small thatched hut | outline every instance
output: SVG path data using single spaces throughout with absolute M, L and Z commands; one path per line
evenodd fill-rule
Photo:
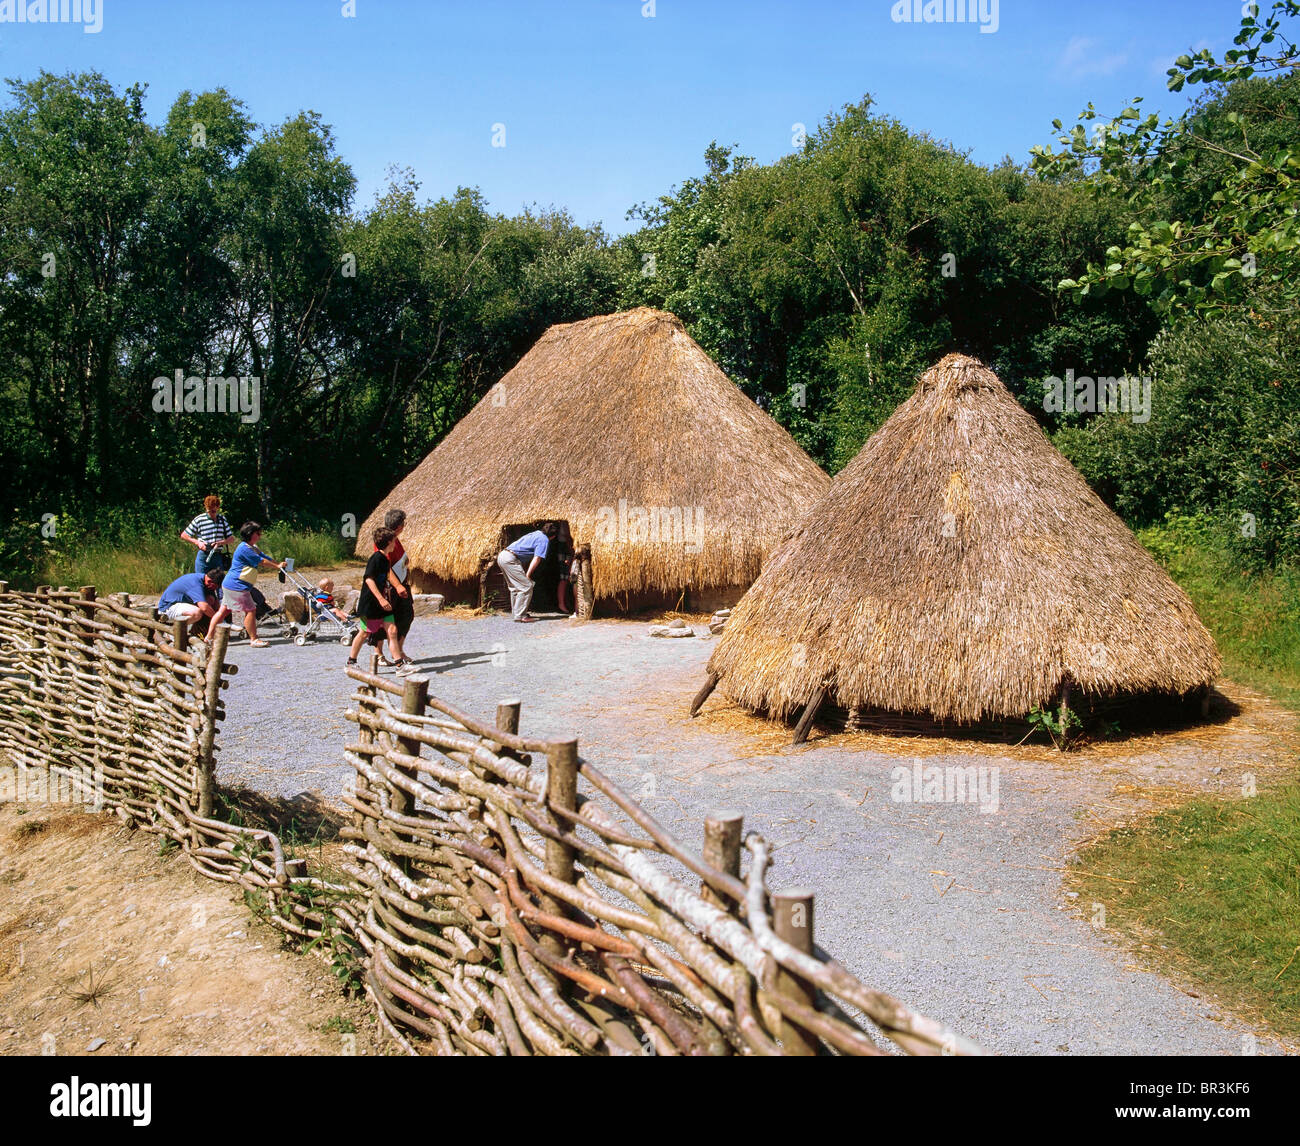
M 822 700 L 841 709 L 917 714 L 961 724 L 1017 718 L 1055 703 L 1070 690 L 1097 697 L 1154 692 L 1180 694 L 1209 685 L 1221 667 L 1215 645 L 1185 595 L 1061 454 L 990 370 L 972 358 L 950 354 L 921 378 L 918 387 L 843 470 L 733 612 L 709 664 L 710 680 L 740 704 L 782 719 L 804 709 L 803 730 Z
M 360 532 L 358 553 L 367 552 L 369 533 L 390 506 L 409 514 L 403 542 L 410 555 L 415 588 L 470 602 L 506 595 L 494 560 L 501 547 L 544 520 L 567 522 L 579 553 L 588 554 L 594 600 L 614 600 L 621 609 L 680 601 L 700 610 L 735 601 L 758 574 L 764 559 L 831 482 L 783 429 L 733 384 L 670 313 L 644 308 L 552 327 L 373 513 Z

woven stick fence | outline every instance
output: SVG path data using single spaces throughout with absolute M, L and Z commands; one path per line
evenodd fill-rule
M 19 790 L 51 790 L 51 783 L 33 783 L 32 773 L 62 778 L 76 801 L 113 811 L 128 825 L 167 837 L 182 847 L 190 863 L 203 874 L 265 897 L 270 921 L 302 938 L 318 934 L 323 917 L 310 906 L 321 881 L 304 876 L 304 861 L 287 858 L 275 833 L 233 825 L 214 818 L 217 802 L 215 771 L 218 726 L 225 713 L 221 693 L 238 667 L 224 662 L 229 630 L 219 626 L 210 643 L 188 641 L 188 625 L 159 623 L 149 612 L 131 608 L 126 594 L 99 600 L 93 585 L 76 589 L 40 587 L 33 593 L 11 591 L 0 581 L 0 752 L 16 770 Z
M 162 625 L 145 612 L 131 609 L 125 596 L 99 600 L 92 585 L 76 589 L 40 587 L 33 593 L 14 592 L 0 581 L 0 747 L 20 774 L 36 768 L 65 778 L 81 796 L 111 806 L 124 819 L 191 843 L 198 842 L 189 821 L 213 813 L 216 726 L 225 714 L 219 693 L 236 667 L 224 665 L 224 630 L 211 651 L 203 644 L 188 645 L 184 626 Z
M 411 677 L 401 684 L 354 668 L 348 672 L 360 685 L 347 716 L 358 724 L 358 739 L 346 752 L 357 772 L 355 791 L 344 798 L 356 813 L 349 848 L 368 893 L 363 916 L 350 921 L 367 954 L 367 983 L 387 1030 L 411 1049 L 411 1030 L 446 1054 L 885 1054 L 872 1029 L 912 1054 L 978 1054 L 976 1046 L 860 982 L 813 944 L 813 894 L 800 888 L 769 895 L 765 885 L 771 849 L 756 833 L 743 839 L 740 815 L 723 813 L 705 821 L 700 853 L 686 847 L 580 753 L 574 739 L 548 741 L 519 735 L 520 702 L 501 701 L 492 727 L 427 694 L 428 680 Z M 742 850 L 749 855 L 748 873 L 741 878 Z
M 577 740 L 540 740 L 519 734 L 520 703 L 503 700 L 489 726 L 429 695 L 427 679 L 401 682 L 349 668 L 358 686 L 348 716 L 359 728 L 345 755 L 357 774 L 344 799 L 355 815 L 343 832 L 353 868 L 333 882 L 307 874 L 304 860 L 287 858 L 277 835 L 213 819 L 215 736 L 227 674 L 222 629 L 209 647 L 187 649 L 183 627 L 161 625 L 121 600 L 96 601 L 93 588 L 14 593 L 0 583 L 0 749 L 21 769 L 83 771 L 89 761 L 103 778 L 103 802 L 127 822 L 176 840 L 198 871 L 258 896 L 269 921 L 311 945 L 344 937 L 363 952 L 365 984 L 381 1026 L 408 1053 L 483 1055 L 886 1054 L 887 1040 L 913 1054 L 977 1054 L 977 1046 L 854 978 L 813 942 L 814 897 L 803 888 L 768 894 L 769 846 L 730 812 L 706 820 L 699 853 L 678 842 L 626 793 L 578 754 Z

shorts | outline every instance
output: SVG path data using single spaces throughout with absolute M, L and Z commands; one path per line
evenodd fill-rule
M 366 634 L 373 634 L 379 631 L 384 625 L 395 623 L 394 615 L 390 613 L 381 618 L 365 618 Z
M 171 621 L 193 621 L 200 613 L 199 606 L 186 602 L 178 602 L 168 607 L 165 613 L 166 618 Z
M 241 591 L 223 587 L 222 600 L 224 606 L 232 612 L 237 611 L 248 613 L 256 613 L 257 607 L 250 591 L 246 590 Z

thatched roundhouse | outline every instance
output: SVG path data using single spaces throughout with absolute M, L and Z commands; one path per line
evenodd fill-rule
M 552 327 L 375 511 L 360 531 L 358 553 L 367 552 L 369 533 L 390 506 L 409 514 L 403 543 L 410 554 L 415 588 L 471 603 L 492 592 L 499 575 L 494 560 L 502 545 L 544 520 L 567 522 L 577 547 L 590 547 L 590 579 L 595 601 L 608 600 L 624 608 L 684 600 L 696 609 L 734 602 L 757 576 L 765 559 L 831 481 L 776 422 L 733 384 L 670 313 L 643 308 Z
M 948 355 L 921 378 L 918 387 L 843 470 L 733 612 L 708 667 L 719 688 L 744 706 L 784 719 L 804 709 L 819 695 L 839 709 L 916 714 L 961 724 L 1018 718 L 1057 702 L 1066 690 L 1096 698 L 1152 692 L 1182 694 L 1209 684 L 1221 668 L 1216 647 L 1188 599 L 1063 456 L 990 370 L 971 357 Z

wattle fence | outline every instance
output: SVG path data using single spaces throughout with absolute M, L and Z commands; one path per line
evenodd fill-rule
M 488 1055 L 875 1055 L 895 1047 L 912 1054 L 979 1054 L 976 1045 L 857 980 L 813 942 L 814 898 L 808 890 L 767 891 L 770 846 L 730 812 L 705 820 L 698 852 L 679 841 L 579 752 L 576 739 L 546 741 L 519 734 L 520 702 L 502 700 L 490 725 L 429 696 L 426 678 L 395 680 L 357 669 L 349 716 L 358 738 L 345 749 L 356 776 L 343 798 L 353 818 L 341 831 L 349 861 L 343 874 L 325 878 L 287 854 L 276 834 L 214 819 L 216 733 L 231 665 L 224 664 L 224 629 L 207 645 L 186 646 L 182 628 L 159 624 L 122 598 L 97 601 L 93 588 L 13 592 L 0 581 L 0 752 L 22 777 L 38 772 L 91 784 L 103 805 L 131 825 L 174 839 L 201 873 L 243 887 L 268 920 L 310 946 L 357 950 L 364 984 L 383 1030 L 409 1053 Z

